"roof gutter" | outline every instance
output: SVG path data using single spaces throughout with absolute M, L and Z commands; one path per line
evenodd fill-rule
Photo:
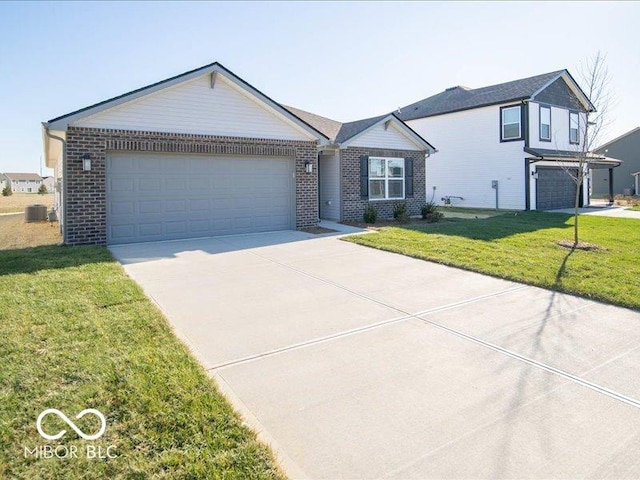
M 61 137 L 55 135 L 50 132 L 48 123 L 43 122 L 42 125 L 43 131 L 48 138 L 60 141 L 62 145 L 62 198 L 62 215 L 59 219 L 62 223 L 62 228 L 63 244 L 67 244 L 67 227 L 66 223 L 67 201 L 67 141 Z

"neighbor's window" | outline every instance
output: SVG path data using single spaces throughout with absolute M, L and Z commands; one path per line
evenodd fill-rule
M 521 139 L 521 106 L 515 106 L 512 107 L 501 108 L 501 130 L 502 140 Z
M 395 158 L 369 157 L 369 198 L 374 200 L 391 199 L 403 199 L 405 190 L 405 171 L 403 158 Z
M 540 109 L 540 140 L 551 141 L 551 107 L 541 106 Z
M 570 120 L 569 139 L 571 144 L 579 144 L 579 113 L 570 112 L 569 116 Z

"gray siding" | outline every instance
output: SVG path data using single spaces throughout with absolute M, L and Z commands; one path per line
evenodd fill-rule
M 632 188 L 634 185 L 634 179 L 630 174 L 640 171 L 640 130 L 638 130 L 605 147 L 607 151 L 606 156 L 624 161 L 621 165 L 613 169 L 614 189 L 614 194 L 622 194 L 624 188 Z M 597 196 L 608 195 L 609 175 L 608 169 L 603 170 L 593 170 L 592 177 L 592 194 Z M 597 152 L 605 155 L 604 149 Z
M 535 100 L 539 102 L 568 108 L 582 111 L 583 107 L 571 89 L 567 85 L 561 77 L 552 83 L 535 97 Z

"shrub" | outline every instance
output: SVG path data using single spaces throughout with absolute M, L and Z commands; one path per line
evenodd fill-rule
M 436 223 L 440 221 L 445 216 L 440 212 L 439 212 L 436 204 L 432 202 L 429 202 L 422 207 L 421 212 L 422 218 L 428 223 Z
M 38 190 L 38 194 L 43 195 L 48 193 L 47 187 L 43 184 L 42 183 Z
M 405 202 L 395 204 L 393 211 L 393 216 L 396 221 L 400 223 L 407 223 L 411 220 L 407 212 L 407 206 Z
M 5 196 L 9 196 L 13 194 L 12 190 L 10 185 L 7 184 L 3 189 L 2 191 L 2 195 Z
M 378 214 L 374 206 L 370 204 L 368 204 L 364 212 L 364 222 L 368 224 L 375 224 L 377 219 Z
M 437 207 L 435 203 L 433 202 L 427 202 L 421 209 L 421 213 L 422 219 L 426 219 L 428 215 L 436 212 L 437 211 Z

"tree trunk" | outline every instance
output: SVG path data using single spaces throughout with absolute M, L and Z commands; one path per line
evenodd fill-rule
M 579 162 L 577 177 L 577 185 L 574 208 L 574 246 L 577 247 L 579 243 L 579 230 L 578 226 L 579 218 L 579 206 L 580 192 L 582 187 L 583 179 L 583 161 Z

